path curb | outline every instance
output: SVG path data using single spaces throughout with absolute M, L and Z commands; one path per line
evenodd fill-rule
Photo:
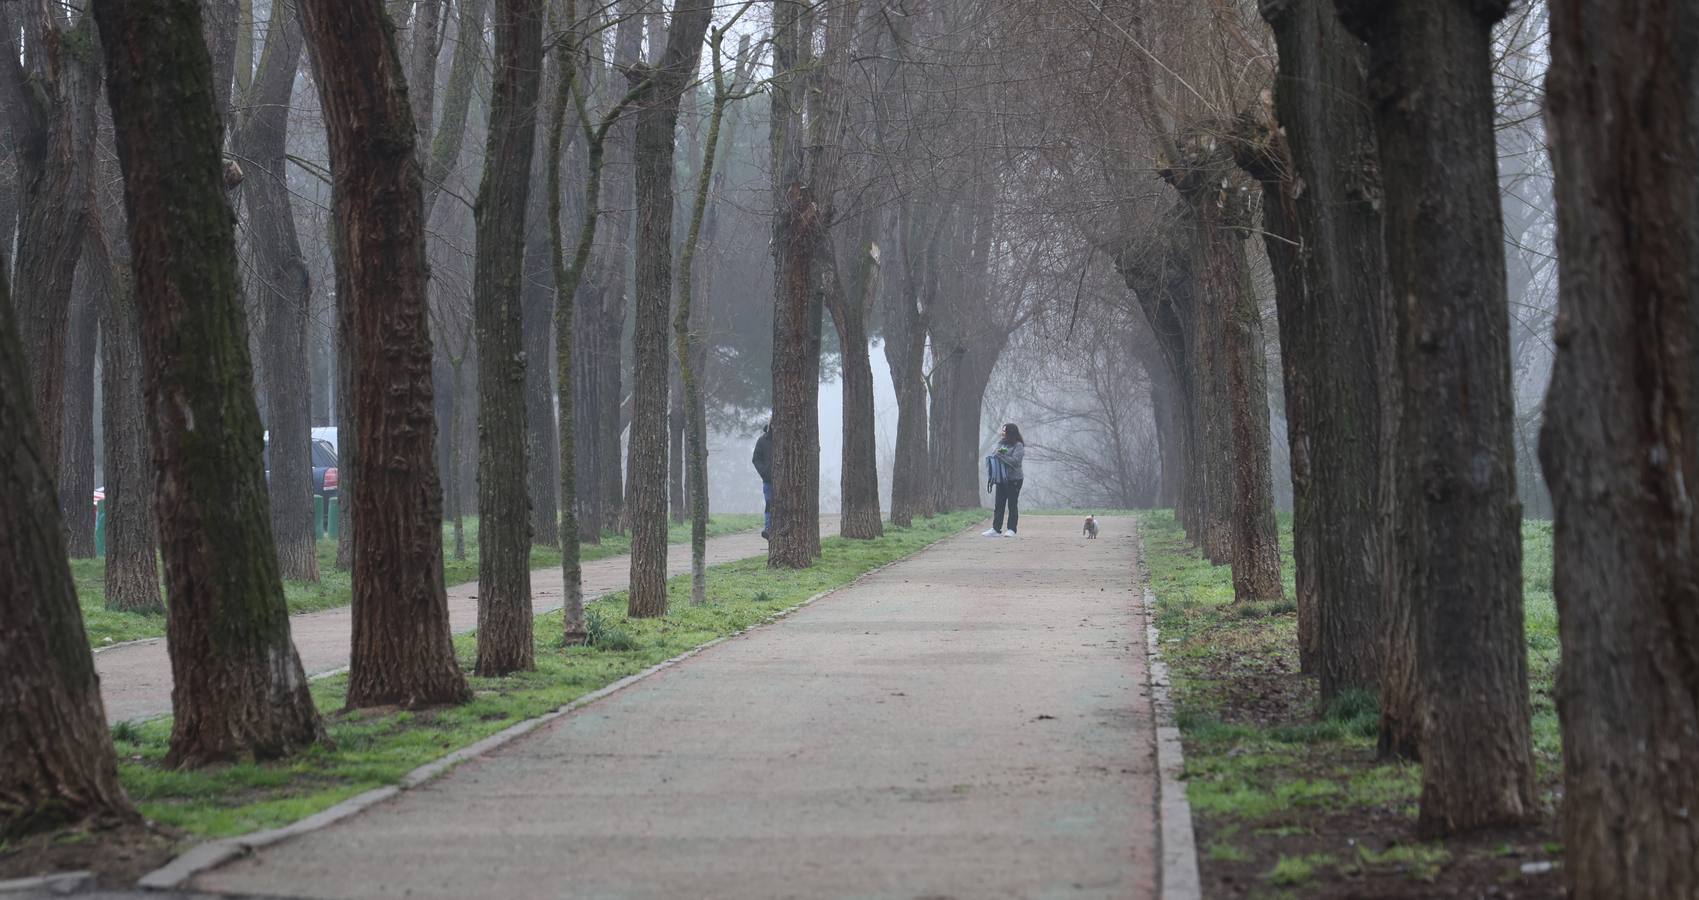
M 1146 630 L 1148 673 L 1156 725 L 1156 752 L 1159 775 L 1157 809 L 1159 818 L 1160 874 L 1160 900 L 1202 900 L 1201 885 L 1191 811 L 1183 778 L 1184 760 L 1180 729 L 1174 724 L 1169 672 L 1159 650 L 1159 631 L 1156 625 L 1157 599 L 1150 586 L 1141 533 L 1139 540 L 1143 605 Z
M 947 534 L 909 553 L 862 573 L 841 585 L 819 592 L 790 607 L 772 613 L 748 627 L 710 641 L 612 683 L 543 714 L 522 721 L 452 753 L 418 767 L 403 776 L 399 783 L 364 792 L 287 826 L 198 844 L 138 880 L 137 887 L 144 890 L 171 890 L 208 871 L 288 839 L 322 829 L 442 775 L 458 764 L 487 754 L 551 722 L 605 698 L 718 645 L 737 638 L 785 618 L 831 594 L 844 590 L 975 527 L 972 523 L 957 532 Z

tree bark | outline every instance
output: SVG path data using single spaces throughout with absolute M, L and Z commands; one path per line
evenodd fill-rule
M 593 424 L 589 433 L 595 436 L 601 528 L 622 533 L 627 529 L 625 470 L 622 466 L 621 436 L 625 429 L 621 411 L 626 399 L 623 378 L 623 334 L 628 311 L 628 270 L 632 265 L 633 208 L 635 204 L 634 157 L 637 130 L 634 113 L 618 117 L 610 133 L 607 151 L 607 240 L 600 258 L 600 271 L 596 278 L 601 303 L 595 318 L 595 356 L 588 361 L 596 368 Z M 641 62 L 642 10 L 645 0 L 622 0 L 619 10 L 621 18 L 615 32 L 614 66 L 606 78 L 611 88 L 617 72 L 628 72 Z
M 417 706 L 463 702 L 471 696 L 454 656 L 443 580 L 440 489 L 435 457 L 422 188 L 414 128 L 399 60 L 379 0 L 299 0 L 329 138 L 337 232 L 338 286 L 343 332 L 353 343 L 351 384 L 356 432 L 351 436 L 355 460 L 352 648 L 347 703 L 352 708 L 387 705 Z
M 804 107 L 808 103 L 806 73 L 813 62 L 813 32 L 811 14 L 798 0 L 772 0 L 774 73 L 769 88 L 771 100 L 770 151 L 772 156 L 774 289 L 772 384 L 773 487 L 769 566 L 777 568 L 808 568 L 820 554 L 818 519 L 819 500 L 818 393 L 822 315 L 821 299 L 813 267 L 826 227 L 820 204 L 826 199 L 815 195 L 805 154 Z
M 526 365 L 525 397 L 527 434 L 528 490 L 531 500 L 531 543 L 548 547 L 559 547 L 559 519 L 558 434 L 554 398 L 556 393 L 554 371 L 549 365 L 555 293 L 553 284 L 547 194 L 541 187 L 545 182 L 546 129 L 537 129 L 537 149 L 533 155 L 531 189 L 526 207 L 524 265 L 522 277 L 523 336 Z
M 1294 486 L 1294 535 L 1300 626 L 1309 669 L 1318 673 L 1323 704 L 1350 690 L 1372 689 L 1379 685 L 1381 567 L 1380 488 L 1382 396 L 1390 390 L 1392 375 L 1365 379 L 1363 373 L 1390 369 L 1384 353 L 1391 310 L 1386 284 L 1374 132 L 1366 86 L 1367 48 L 1345 30 L 1325 0 L 1295 0 L 1261 5 L 1280 49 L 1280 71 L 1274 95 L 1276 126 L 1253 120 L 1239 154 L 1242 164 L 1263 183 L 1265 244 L 1274 270 Z
M 488 0 L 461 0 L 456 5 L 458 16 L 455 50 L 450 63 L 450 72 L 441 106 L 441 116 L 429 149 L 428 160 L 423 163 L 424 195 L 423 218 L 428 224 L 437 201 L 459 162 L 474 91 L 474 82 L 482 64 L 485 13 Z
M 8 587 L 0 593 L 0 685 L 0 753 L 0 839 L 9 839 L 85 820 L 133 822 L 139 818 L 120 786 L 97 679 L 69 567 L 52 485 L 54 480 L 40 449 L 40 434 L 6 281 L 4 261 L 0 259 L 0 432 L 9 437 L 0 444 L 0 485 L 8 501 L 0 507 L 0 576 Z
M 1556 177 L 1559 283 L 1557 350 L 1539 450 L 1555 507 L 1554 580 L 1563 656 L 1557 689 L 1564 752 L 1563 864 L 1572 897 L 1699 897 L 1699 830 L 1688 813 L 1699 805 L 1699 668 L 1694 665 L 1698 636 L 1699 555 L 1690 486 L 1699 475 L 1699 265 L 1699 64 L 1699 14 L 1690 3 L 1656 2 L 1616 5 L 1556 0 L 1551 9 L 1551 65 L 1546 78 L 1547 116 Z
M 635 175 L 637 221 L 633 401 L 628 466 L 632 481 L 628 501 L 632 541 L 627 615 L 634 618 L 664 615 L 667 609 L 666 566 L 667 551 L 668 361 L 668 323 L 672 302 L 672 252 L 675 138 L 680 96 L 697 72 L 704 36 L 713 16 L 710 0 L 679 0 L 675 3 L 664 53 L 655 67 L 639 66 L 630 77 L 640 90 L 633 104 L 636 111 Z
M 65 357 L 73 278 L 81 251 L 87 216 L 87 197 L 93 161 L 94 101 L 100 79 L 93 19 L 84 13 L 67 33 L 50 21 L 23 30 L 31 36 L 27 55 L 40 59 L 44 74 L 25 73 L 15 54 L 0 63 L 12 84 L 7 99 L 20 178 L 24 195 L 19 224 L 15 275 L 18 324 L 39 421 L 53 425 L 42 435 L 42 447 L 52 478 L 57 480 L 62 444 Z
M 871 240 L 871 227 L 863 227 L 855 256 L 850 257 L 856 275 L 846 283 L 834 257 L 829 254 L 825 262 L 831 275 L 831 285 L 824 295 L 839 337 L 843 399 L 842 424 L 843 441 L 840 486 L 840 536 L 853 539 L 874 539 L 884 534 L 880 508 L 873 381 L 867 321 L 877 292 L 878 250 Z
M 929 278 L 935 277 L 931 264 L 933 242 L 920 221 L 913 199 L 901 204 L 893 228 L 902 265 L 900 279 L 886 284 L 880 294 L 883 320 L 884 350 L 898 404 L 898 419 L 892 471 L 891 521 L 907 528 L 915 516 L 930 517 L 934 509 L 927 486 L 928 454 L 928 414 L 924 364 L 927 327 L 921 308 L 921 293 Z
M 107 299 L 89 269 L 93 264 L 85 250 L 71 297 L 72 309 L 67 332 L 64 379 L 64 415 L 61 431 L 63 443 L 57 482 L 61 517 L 65 527 L 67 547 L 72 558 L 93 558 L 95 554 L 95 518 L 91 503 L 95 485 L 94 422 L 94 390 L 100 315 Z
M 1343 23 L 1370 46 L 1370 85 L 1385 194 L 1385 241 L 1394 308 L 1394 332 L 1402 380 L 1399 422 L 1386 447 L 1397 448 L 1396 568 L 1390 590 L 1411 608 L 1421 700 L 1422 799 L 1417 829 L 1427 837 L 1519 823 L 1535 815 L 1521 576 L 1520 508 L 1515 489 L 1507 304 L 1493 126 L 1490 30 L 1508 7 L 1508 0 L 1445 0 L 1438 2 L 1335 0 Z
M 95 7 L 103 38 L 116 145 L 123 172 L 151 436 L 158 467 L 156 500 L 170 601 L 166 627 L 173 674 L 173 721 L 168 766 L 193 766 L 234 759 L 279 757 L 324 738 L 290 631 L 269 523 L 261 455 L 262 439 L 239 287 L 232 211 L 225 195 L 211 64 L 196 3 L 188 0 L 121 3 L 104 0 Z
M 105 485 L 105 601 L 106 609 L 146 614 L 164 614 L 157 559 L 159 547 L 153 504 L 154 458 L 148 440 L 142 383 L 143 368 L 137 312 L 130 286 L 128 253 L 119 264 L 102 249 L 94 257 L 94 264 L 106 272 L 108 301 L 101 317 L 102 384 Z
M 1194 324 L 1194 366 L 1201 362 L 1202 395 L 1208 401 L 1198 409 L 1211 459 L 1228 460 L 1225 470 L 1214 467 L 1208 477 L 1210 523 L 1205 528 L 1205 548 L 1227 552 L 1232 565 L 1236 602 L 1273 601 L 1283 597 L 1277 529 L 1273 507 L 1265 359 L 1260 310 L 1252 289 L 1242 236 L 1247 231 L 1251 199 L 1247 186 L 1232 176 L 1232 160 L 1227 151 L 1211 134 L 1201 132 L 1182 136 L 1176 147 L 1183 158 L 1171 161 L 1162 176 L 1175 186 L 1191 212 L 1192 273 L 1198 280 L 1196 295 L 1202 306 Z
M 314 582 L 319 578 L 313 503 L 314 488 L 311 449 L 311 404 L 308 334 L 310 323 L 311 279 L 296 229 L 286 169 L 288 117 L 303 45 L 295 4 L 279 0 L 274 5 L 258 72 L 244 101 L 247 112 L 233 142 L 245 171 L 241 194 L 248 210 L 262 323 L 260 346 L 261 379 L 270 387 L 266 393 L 271 521 L 280 571 L 285 579 Z
M 531 503 L 527 492 L 526 361 L 523 338 L 522 287 L 524 227 L 529 191 L 542 58 L 541 0 L 498 0 L 495 12 L 495 69 L 484 171 L 476 205 L 477 261 L 474 285 L 474 308 L 479 354 L 479 614 L 477 675 L 494 676 L 535 668 L 529 573 Z

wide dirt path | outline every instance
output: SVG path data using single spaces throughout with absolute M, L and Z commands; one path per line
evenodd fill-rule
M 773 625 L 717 646 L 368 811 L 204 875 L 193 886 L 203 890 L 306 897 L 887 898 L 1153 898 L 1157 876 L 1153 736 L 1130 519 L 1106 521 L 1100 541 L 1080 540 L 1075 519 L 1032 517 L 1019 542 L 961 535 L 863 580 Z
M 163 638 L 128 643 L 97 652 L 95 656 L 108 723 L 147 718 L 170 713 L 172 678 L 166 644 Z M 339 670 L 348 666 L 352 620 L 349 606 L 290 617 L 291 633 L 307 674 L 312 675 Z M 627 588 L 630 564 L 629 554 L 583 563 L 582 578 L 586 600 Z M 707 546 L 707 563 L 712 565 L 765 554 L 767 545 L 756 530 L 711 538 Z M 456 634 L 477 628 L 477 582 L 448 587 L 451 627 Z M 531 571 L 534 610 L 538 614 L 558 609 L 561 604 L 564 578 L 559 566 Z M 669 545 L 668 566 L 670 575 L 687 574 L 690 567 L 690 544 Z M 834 516 L 821 518 L 821 536 L 836 535 L 840 518 Z

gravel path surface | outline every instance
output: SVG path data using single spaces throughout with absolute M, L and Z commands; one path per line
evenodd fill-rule
M 109 723 L 155 717 L 170 712 L 172 678 L 165 640 L 161 638 L 128 643 L 97 652 L 95 660 Z M 348 666 L 352 618 L 349 606 L 291 617 L 291 634 L 309 676 Z M 585 563 L 582 567 L 583 586 L 587 600 L 627 588 L 630 560 L 627 554 Z M 707 562 L 711 565 L 766 554 L 766 542 L 756 530 L 708 539 Z M 458 633 L 475 629 L 477 621 L 477 583 L 473 582 L 447 588 L 453 630 Z M 534 609 L 539 614 L 559 608 L 564 580 L 559 566 L 531 572 Z M 668 568 L 671 575 L 689 573 L 690 544 L 669 545 Z M 837 534 L 838 516 L 821 519 L 822 537 Z
M 192 885 L 199 890 L 303 897 L 891 898 L 1154 898 L 1157 879 L 1154 740 L 1131 519 L 1105 520 L 1101 540 L 1083 541 L 1072 518 L 1030 517 L 1018 541 L 960 535 L 837 592 L 779 622 L 719 645 L 363 813 L 203 875 Z

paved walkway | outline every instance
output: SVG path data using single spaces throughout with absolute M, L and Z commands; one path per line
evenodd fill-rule
M 711 649 L 361 814 L 200 876 L 194 889 L 294 897 L 713 898 L 1154 898 L 1157 860 L 1153 737 L 1131 520 L 1105 520 L 1102 540 L 1082 541 L 1074 519 L 1031 517 L 1019 542 L 963 534 L 770 625 Z
M 109 723 L 149 718 L 171 712 L 172 675 L 165 640 L 161 638 L 128 643 L 94 654 Z M 346 667 L 349 661 L 352 617 L 349 606 L 291 617 L 291 633 L 307 674 L 313 675 Z M 627 588 L 630 560 L 627 554 L 582 564 L 583 587 L 587 600 Z M 711 565 L 766 554 L 766 542 L 755 530 L 708 539 L 707 562 Z M 476 581 L 447 588 L 451 625 L 456 634 L 477 628 Z M 559 566 L 531 571 L 534 612 L 539 614 L 560 608 L 564 578 Z M 667 567 L 671 576 L 690 572 L 690 544 L 670 544 Z M 822 537 L 836 535 L 840 518 L 835 515 L 821 519 Z

